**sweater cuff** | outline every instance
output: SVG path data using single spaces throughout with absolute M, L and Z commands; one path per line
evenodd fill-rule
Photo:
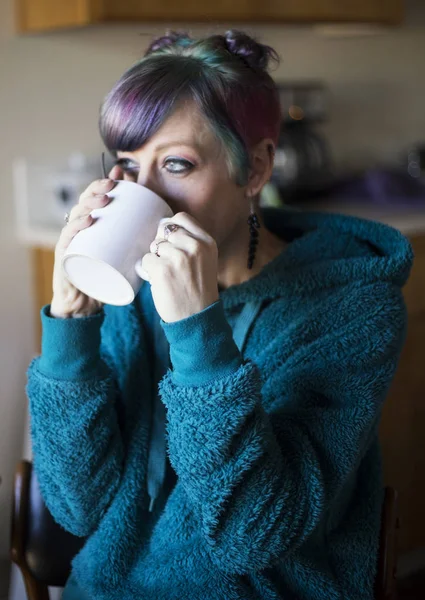
M 104 318 L 103 308 L 98 314 L 80 318 L 55 318 L 50 315 L 50 305 L 44 305 L 40 312 L 42 325 L 41 356 L 39 361 L 38 368 L 44 375 L 56 379 L 73 381 L 89 378 L 99 374 L 100 358 L 101 328 Z
M 170 346 L 170 356 L 174 371 L 173 376 L 176 383 L 187 386 L 194 385 L 204 385 L 219 378 L 225 377 L 236 371 L 242 365 L 242 357 L 233 339 L 232 330 L 225 316 L 222 301 L 218 301 L 196 314 L 176 322 L 165 323 L 161 318 L 160 322 Z

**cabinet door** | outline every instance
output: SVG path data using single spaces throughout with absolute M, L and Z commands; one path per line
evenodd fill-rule
M 35 32 L 87 25 L 96 21 L 100 18 L 102 0 L 15 0 L 16 4 L 16 10 L 17 30 L 20 32 Z
M 53 293 L 52 288 L 54 260 L 54 251 L 49 249 L 39 248 L 34 248 L 32 251 L 33 279 L 35 290 L 35 308 L 36 338 L 35 343 L 37 352 L 41 352 L 41 328 L 40 311 L 43 306 L 51 303 Z
M 130 19 L 153 20 L 202 21 L 211 19 L 228 20 L 236 20 L 242 22 L 280 22 L 284 23 L 333 22 L 363 22 L 386 23 L 400 23 L 403 15 L 402 0 L 264 0 L 260 2 L 256 0 L 220 0 L 201 2 L 197 0 L 186 0 L 180 3 L 173 0 L 155 0 L 155 2 L 143 2 L 139 0 L 123 0 L 119 3 L 114 0 L 103 0 L 103 12 L 105 20 L 126 20 Z
M 202 2 L 198 0 L 185 0 L 180 3 L 175 0 L 122 0 L 118 2 L 114 0 L 15 0 L 17 8 L 17 28 L 19 32 L 34 32 L 81 26 L 99 22 L 140 21 L 170 21 L 185 22 L 217 20 L 221 21 L 285 23 L 342 22 L 363 22 L 396 24 L 402 22 L 403 12 L 403 0 L 262 0 L 219 0 Z

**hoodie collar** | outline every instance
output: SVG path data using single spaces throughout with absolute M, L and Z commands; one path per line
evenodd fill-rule
M 262 208 L 262 214 L 266 228 L 288 242 L 288 246 L 255 276 L 249 280 L 221 291 L 220 296 L 225 308 L 230 308 L 253 299 L 270 300 L 300 292 L 308 294 L 321 289 L 349 284 L 355 280 L 362 281 L 366 284 L 376 281 L 390 281 L 401 288 L 406 281 L 410 271 L 413 255 L 409 241 L 397 230 L 381 223 L 344 215 L 302 211 L 284 208 Z

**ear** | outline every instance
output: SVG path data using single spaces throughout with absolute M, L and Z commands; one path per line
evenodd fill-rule
M 256 196 L 271 177 L 274 162 L 275 146 L 273 141 L 269 138 L 265 138 L 252 148 L 250 153 L 251 161 L 251 167 L 247 186 L 250 196 Z

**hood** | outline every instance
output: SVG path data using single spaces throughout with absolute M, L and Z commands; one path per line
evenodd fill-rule
M 413 251 L 407 238 L 396 229 L 378 222 L 336 214 L 308 212 L 285 208 L 262 208 L 262 214 L 266 228 L 289 243 L 284 251 L 267 264 L 258 275 L 241 284 L 230 287 L 219 293 L 226 309 L 254 299 L 266 300 L 280 297 L 296 292 L 308 295 L 327 288 L 343 286 L 355 282 L 366 285 L 376 282 L 389 282 L 401 288 L 407 281 L 413 261 Z

